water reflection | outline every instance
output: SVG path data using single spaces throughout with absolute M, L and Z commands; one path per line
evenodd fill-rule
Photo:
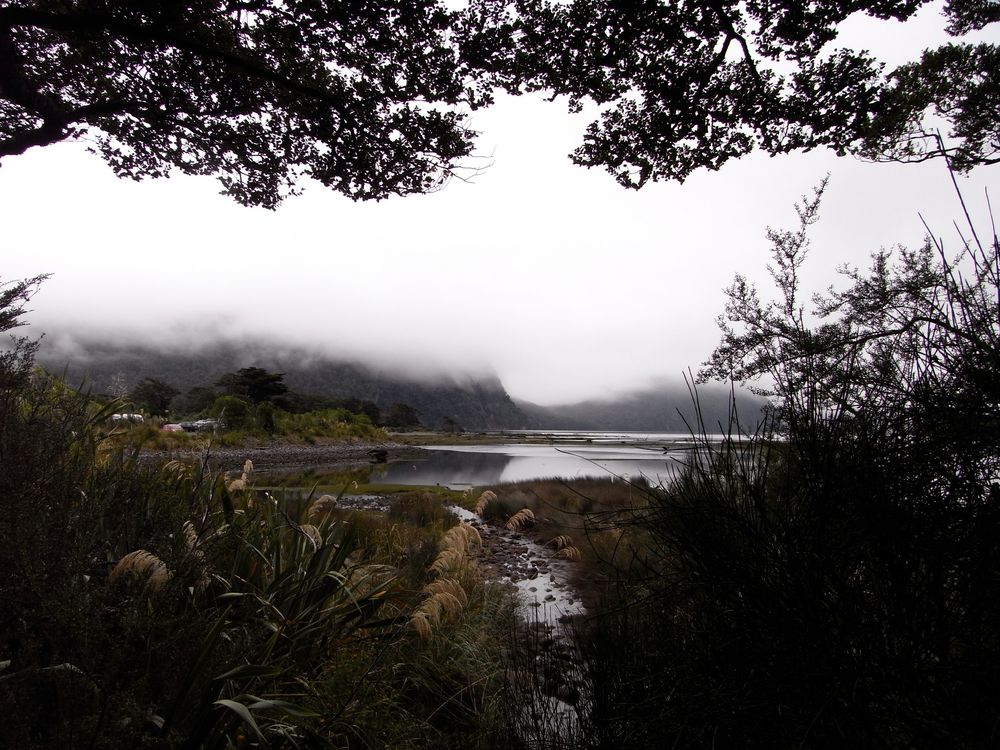
M 374 469 L 371 481 L 380 483 L 414 485 L 442 485 L 458 488 L 543 478 L 557 477 L 566 479 L 588 477 L 646 477 L 654 483 L 668 480 L 677 470 L 685 455 L 627 446 L 493 445 L 470 446 L 436 446 L 428 449 L 434 452 L 427 460 L 398 462 Z

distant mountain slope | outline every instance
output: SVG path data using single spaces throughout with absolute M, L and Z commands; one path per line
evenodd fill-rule
M 358 362 L 341 361 L 299 349 L 229 340 L 187 349 L 160 349 L 148 344 L 115 343 L 95 338 L 61 338 L 57 334 L 45 337 L 37 361 L 52 373 L 65 374 L 72 385 L 83 385 L 96 393 L 107 393 L 114 380 L 127 391 L 146 376 L 158 378 L 183 392 L 195 386 L 211 386 L 224 374 L 252 365 L 285 374 L 285 384 L 298 393 L 336 398 L 354 398 L 372 401 L 383 411 L 400 402 L 417 409 L 425 426 L 441 427 L 450 419 L 467 429 L 562 429 L 685 432 L 695 424 L 690 394 L 685 386 L 666 383 L 613 398 L 589 400 L 572 404 L 545 406 L 511 399 L 497 375 L 442 374 L 417 377 Z M 728 423 L 730 391 L 722 386 L 706 386 L 698 389 L 704 423 L 710 432 Z M 742 425 L 753 427 L 759 418 L 763 400 L 741 391 L 735 400 Z
M 162 350 L 146 345 L 122 345 L 94 339 L 69 341 L 47 336 L 38 355 L 38 362 L 51 372 L 66 375 L 71 384 L 84 384 L 96 393 L 106 393 L 115 380 L 129 390 L 145 376 L 158 378 L 183 392 L 195 386 L 211 386 L 224 374 L 250 365 L 285 374 L 285 382 L 292 391 L 312 395 L 370 400 L 384 410 L 401 402 L 417 409 L 425 426 L 440 427 L 449 418 L 467 429 L 516 429 L 532 427 L 531 421 L 513 402 L 496 375 L 439 375 L 424 377 L 408 376 L 356 362 L 338 361 L 305 351 L 232 341 L 221 342 L 188 350 Z
M 543 406 L 524 401 L 515 401 L 521 410 L 541 429 L 611 430 L 661 432 L 686 432 L 697 426 L 696 413 L 690 392 L 683 384 L 662 384 L 607 399 L 593 399 L 571 404 Z M 708 433 L 726 429 L 729 424 L 733 397 L 729 389 L 718 385 L 698 387 L 698 397 L 702 420 Z M 760 419 L 765 400 L 744 391 L 737 391 L 735 398 L 736 412 L 743 429 L 752 429 Z

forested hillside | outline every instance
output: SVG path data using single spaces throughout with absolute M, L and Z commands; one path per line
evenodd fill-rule
M 196 387 L 213 386 L 223 375 L 243 367 L 254 366 L 281 373 L 288 388 L 296 393 L 340 399 L 352 398 L 372 402 L 384 411 L 398 404 L 405 404 L 417 410 L 422 423 L 429 427 L 457 425 L 467 429 L 516 429 L 533 427 L 533 423 L 514 403 L 497 377 L 439 373 L 435 376 L 418 377 L 349 361 L 340 361 L 305 351 L 264 346 L 236 341 L 226 341 L 191 349 L 164 349 L 140 345 L 119 345 L 98 340 L 53 341 L 50 336 L 39 351 L 39 362 L 52 373 L 63 374 L 73 386 L 82 383 L 94 393 L 128 392 L 145 377 L 153 377 L 183 392 Z
M 683 384 L 662 382 L 648 388 L 601 399 L 549 406 L 512 399 L 497 375 L 452 373 L 418 376 L 300 350 L 226 341 L 187 350 L 136 345 L 120 345 L 94 339 L 72 341 L 51 336 L 44 341 L 38 359 L 51 373 L 64 374 L 72 385 L 82 384 L 95 393 L 128 392 L 145 377 L 154 377 L 183 393 L 192 388 L 213 386 L 220 377 L 243 367 L 253 366 L 284 374 L 284 382 L 294 393 L 337 399 L 355 399 L 371 402 L 384 412 L 401 403 L 413 407 L 426 427 L 448 427 L 456 425 L 466 429 L 568 429 L 684 432 L 698 424 L 691 393 Z M 701 418 L 709 433 L 729 425 L 733 397 L 728 388 L 705 386 L 697 391 Z M 745 392 L 736 393 L 736 412 L 743 428 L 752 429 L 760 417 L 763 401 Z

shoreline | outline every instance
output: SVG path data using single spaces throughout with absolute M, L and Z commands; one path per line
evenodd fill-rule
M 182 448 L 142 451 L 143 460 L 154 462 L 164 462 L 172 460 L 189 461 L 208 459 L 208 464 L 214 471 L 239 471 L 247 459 L 252 461 L 255 471 L 276 471 L 308 467 L 340 467 L 389 461 L 424 458 L 431 453 L 416 446 L 393 442 L 368 443 L 324 442 L 318 441 L 313 444 L 275 442 L 263 445 L 243 446 L 210 446 L 198 449 Z M 375 454 L 384 454 L 384 461 L 376 460 Z

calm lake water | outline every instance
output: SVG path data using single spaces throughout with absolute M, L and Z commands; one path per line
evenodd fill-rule
M 428 459 L 396 462 L 374 469 L 371 482 L 413 485 L 441 485 L 459 489 L 467 487 L 553 477 L 566 479 L 588 477 L 648 478 L 653 483 L 666 482 L 689 458 L 694 445 L 689 435 L 609 432 L 540 432 L 552 440 L 544 444 L 501 443 L 477 445 L 423 446 L 433 453 Z

